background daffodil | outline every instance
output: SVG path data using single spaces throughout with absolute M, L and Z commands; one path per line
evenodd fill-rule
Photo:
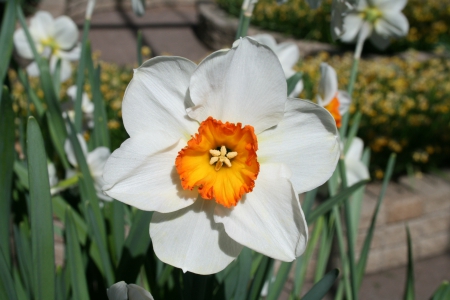
M 122 110 L 124 125 L 130 137 L 109 158 L 104 168 L 105 191 L 109 196 L 143 210 L 154 211 L 150 227 L 150 234 L 156 255 L 164 262 L 194 273 L 209 274 L 222 270 L 237 257 L 244 246 L 274 258 L 290 262 L 304 252 L 308 235 L 306 222 L 299 203 L 298 194 L 312 189 L 324 183 L 334 171 L 340 153 L 338 135 L 334 120 L 327 111 L 311 102 L 287 97 L 287 86 L 283 70 L 277 57 L 270 48 L 244 37 L 236 48 L 214 52 L 198 65 L 179 57 L 159 57 L 149 60 L 137 69 L 125 93 Z

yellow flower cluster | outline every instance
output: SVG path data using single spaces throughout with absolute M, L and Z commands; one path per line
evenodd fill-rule
M 388 156 L 392 152 L 398 153 L 397 165 L 399 170 L 403 170 L 410 164 L 420 167 L 432 166 L 442 162 L 448 164 L 450 155 L 450 60 L 431 55 L 435 58 L 426 58 L 418 52 L 410 51 L 399 56 L 389 57 L 378 57 L 360 61 L 359 70 L 350 111 L 353 114 L 360 109 L 363 114 L 359 134 L 372 151 L 373 172 L 375 176 L 378 169 L 384 169 Z M 297 66 L 298 70 L 304 72 L 305 90 L 301 93 L 302 98 L 313 99 L 317 93 L 317 83 L 320 77 L 319 66 L 321 62 L 325 61 L 337 70 L 340 89 L 345 89 L 348 83 L 352 61 L 352 57 L 350 53 L 343 56 L 329 56 L 326 52 L 314 57 L 305 59 Z

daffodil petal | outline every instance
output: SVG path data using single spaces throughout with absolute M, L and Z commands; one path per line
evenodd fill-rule
M 287 86 L 283 70 L 277 57 L 269 48 L 249 38 L 242 38 L 238 47 L 227 51 L 216 52 L 204 59 L 192 75 L 190 83 L 190 94 L 194 106 L 188 110 L 189 116 L 201 122 L 210 116 L 218 120 L 227 121 L 231 123 L 241 123 L 245 125 L 253 125 L 256 134 L 277 124 L 282 119 L 287 92 Z
M 261 164 L 261 169 L 254 190 L 246 195 L 234 208 L 230 209 L 216 204 L 214 220 L 219 223 L 223 223 L 227 234 L 237 242 L 254 250 L 273 258 L 285 261 L 292 261 L 304 252 L 308 238 L 307 225 L 297 195 L 288 179 L 283 177 L 283 165 L 269 164 Z
M 275 53 L 277 56 L 281 64 L 286 76 L 286 78 L 288 78 L 287 73 L 288 71 L 293 69 L 293 68 L 297 63 L 300 58 L 300 52 L 298 47 L 296 43 L 290 42 L 285 42 L 277 45 L 277 47 Z
M 338 83 L 336 71 L 330 66 L 326 63 L 321 63 L 320 68 L 321 77 L 319 83 L 318 91 L 323 100 L 323 106 L 328 105 L 331 101 L 337 94 L 338 90 Z
M 54 22 L 54 29 L 55 27 L 54 37 L 55 41 L 61 49 L 68 50 L 74 47 L 78 39 L 79 34 L 78 29 L 76 25 L 72 19 L 66 16 L 61 16 L 56 18 Z
M 363 24 L 363 20 L 360 15 L 359 12 L 350 12 L 344 19 L 344 32 L 341 36 L 340 39 L 345 42 L 354 42 L 356 39 L 359 32 L 360 31 Z
M 133 284 L 129 284 L 128 287 L 128 294 L 129 300 L 154 300 L 153 296 L 148 291 L 141 287 L 137 285 Z
M 31 18 L 29 27 L 33 37 L 34 37 L 38 40 L 45 40 L 54 35 L 55 28 L 54 27 L 54 20 L 52 16 L 49 12 L 43 11 L 39 11 Z
M 70 61 L 76 61 L 80 59 L 81 53 L 81 48 L 80 44 L 77 44 L 74 48 L 68 51 L 66 51 L 62 50 L 58 51 L 58 56 L 62 59 L 64 59 Z
M 304 85 L 303 80 L 299 80 L 296 85 L 292 91 L 289 95 L 289 97 L 296 98 L 298 98 L 299 95 L 302 91 L 304 87 Z
M 72 74 L 72 68 L 70 62 L 64 59 L 61 59 L 60 74 L 60 81 L 63 82 L 64 82 L 70 78 Z M 50 69 L 52 74 L 54 73 L 56 69 L 56 65 L 58 60 L 58 57 L 54 56 L 52 56 L 50 60 Z
M 190 77 L 196 66 L 192 61 L 179 57 L 157 57 L 145 62 L 142 66 L 135 70 L 133 78 L 126 90 L 123 101 L 122 108 L 122 112 L 124 124 L 126 130 L 131 137 L 140 133 L 147 133 L 150 137 L 153 131 L 163 127 L 167 135 L 177 140 L 181 138 L 189 139 L 191 134 L 195 133 L 199 126 L 197 122 L 186 117 L 186 108 L 189 102 L 188 91 Z
M 87 154 L 87 158 L 86 158 L 91 174 L 101 175 L 103 172 L 104 165 L 111 154 L 109 148 L 105 147 L 97 147 L 91 152 Z
M 403 10 L 407 3 L 407 0 L 371 0 L 372 4 L 380 10 L 388 12 L 399 12 Z
M 66 153 L 68 160 L 72 165 L 73 166 L 78 166 L 78 162 L 77 162 L 74 150 L 71 143 L 69 139 L 66 139 L 64 146 L 64 149 Z M 87 156 L 87 146 L 85 141 L 82 135 L 81 134 L 77 134 L 77 137 L 81 148 L 85 157 Z
M 14 32 L 14 34 L 13 39 L 15 47 L 19 55 L 24 58 L 28 59 L 32 59 L 33 57 L 33 53 L 26 37 L 24 30 L 22 28 L 18 29 Z
M 256 41 L 269 47 L 272 51 L 276 52 L 277 44 L 277 43 L 275 39 L 272 35 L 268 34 L 257 34 L 259 35 L 250 36 L 249 38 L 256 40 Z M 237 46 L 237 43 L 233 45 L 233 46 Z M 240 40 L 236 40 L 239 41 L 240 44 Z
M 127 300 L 128 298 L 128 293 L 127 284 L 123 281 L 121 281 L 114 284 L 109 288 L 107 290 L 107 295 L 109 300 Z
M 199 198 L 190 206 L 175 212 L 165 214 L 154 212 L 150 226 L 150 234 L 154 250 L 159 259 L 166 263 L 190 272 L 203 275 L 216 273 L 222 270 L 238 256 L 243 246 L 239 244 L 228 236 L 224 229 L 223 224 L 218 224 L 214 222 L 213 218 L 215 202 L 211 200 L 206 200 Z
M 175 159 L 179 151 L 186 145 L 185 141 L 178 141 L 168 138 L 164 131 L 160 131 L 149 134 L 144 134 L 134 135 L 125 141 L 120 148 L 114 151 L 106 162 L 103 173 L 103 178 L 105 182 L 103 189 L 107 195 L 120 201 L 146 211 L 172 212 L 190 205 L 194 202 L 198 195 L 197 191 L 183 190 L 178 174 L 175 168 Z
M 342 116 L 348 111 L 351 104 L 351 96 L 345 91 L 339 90 L 338 93 L 339 105 L 339 112 L 341 115 Z
M 365 164 L 359 160 L 354 158 L 355 157 L 350 157 L 345 159 L 346 173 L 347 181 L 347 185 L 350 186 L 362 180 L 365 180 L 370 178 L 370 177 L 367 166 L 363 165 Z
M 339 136 L 336 127 L 335 121 L 328 111 L 312 102 L 298 99 L 289 99 L 286 103 L 286 111 L 283 120 L 275 127 L 265 131 L 258 136 L 259 149 L 258 152 L 258 160 L 262 166 L 263 163 L 284 163 L 293 172 L 290 179 L 297 193 L 302 193 L 311 190 L 324 183 L 332 174 L 335 169 L 340 153 Z
M 386 38 L 390 36 L 395 37 L 400 37 L 404 36 L 408 33 L 409 27 L 409 23 L 406 17 L 402 13 L 398 12 L 384 12 L 382 18 L 378 19 L 375 23 L 375 29 L 377 33 Z
M 40 75 L 40 71 L 38 65 L 35 61 L 32 61 L 26 68 L 27 74 L 31 77 L 38 77 Z
M 361 138 L 357 137 L 354 137 L 350 146 L 345 155 L 347 157 L 351 157 L 357 159 L 355 160 L 360 160 L 362 156 L 363 152 L 364 144 Z

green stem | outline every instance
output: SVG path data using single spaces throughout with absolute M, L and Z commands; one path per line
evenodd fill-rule
M 238 29 L 236 35 L 236 40 L 247 35 L 247 33 L 255 5 L 258 1 L 259 0 L 244 0 L 243 4 L 242 5 L 240 16 Z
M 355 84 L 358 71 L 359 59 L 360 58 L 354 58 L 351 71 L 350 79 L 347 91 L 351 98 L 353 93 L 354 88 L 354 84 Z M 342 139 L 344 139 L 347 134 L 347 131 L 349 119 L 349 112 L 347 111 L 344 115 L 342 119 L 342 125 L 340 129 L 340 134 Z

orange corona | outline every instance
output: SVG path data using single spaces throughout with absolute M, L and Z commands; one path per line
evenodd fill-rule
M 326 109 L 330 112 L 334 119 L 335 119 L 337 128 L 340 128 L 341 126 L 341 121 L 342 117 L 339 111 L 340 102 L 337 96 L 337 94 L 331 101 L 328 105 L 325 106 L 325 110 Z
M 253 127 L 248 125 L 244 126 L 240 123 L 223 123 L 210 117 L 201 123 L 197 133 L 178 154 L 175 162 L 176 168 L 181 180 L 182 188 L 191 190 L 196 186 L 201 197 L 205 199 L 214 199 L 218 203 L 226 207 L 235 206 L 244 194 L 252 191 L 259 172 L 259 165 L 256 152 L 258 148 L 257 139 Z

